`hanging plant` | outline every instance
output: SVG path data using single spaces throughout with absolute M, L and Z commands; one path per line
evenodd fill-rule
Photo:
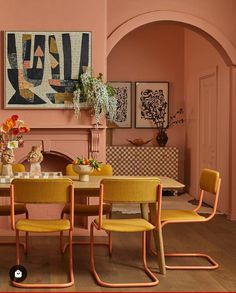
M 82 74 L 81 74 L 75 89 L 73 101 L 75 114 L 78 118 L 80 114 L 81 104 L 82 103 L 86 102 L 87 107 L 91 109 L 93 115 L 95 116 L 96 125 L 98 127 L 101 115 L 103 115 L 111 121 L 115 120 L 117 106 L 117 102 L 115 96 L 115 92 L 112 86 L 107 84 L 103 82 L 102 76 L 101 72 L 97 77 L 94 77 L 92 73 L 92 69 L 88 69 Z

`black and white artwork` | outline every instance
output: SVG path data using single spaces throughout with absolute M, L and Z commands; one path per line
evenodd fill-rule
M 135 124 L 136 128 L 155 128 L 160 127 L 161 123 L 162 128 L 166 127 L 168 123 L 168 102 L 169 82 L 136 82 L 136 115 Z
M 130 128 L 132 127 L 131 106 L 131 82 L 123 82 L 109 81 L 108 83 L 113 87 L 116 93 L 117 105 L 117 110 L 116 117 L 114 121 L 117 126 L 117 127 L 126 128 Z
M 79 75 L 83 72 L 83 67 L 91 67 L 91 32 L 5 32 L 5 108 L 13 108 L 17 109 L 22 108 L 30 109 L 51 108 L 49 109 L 73 108 L 73 93 L 75 84 L 78 82 Z

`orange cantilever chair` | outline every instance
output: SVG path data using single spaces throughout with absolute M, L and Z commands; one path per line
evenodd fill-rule
M 11 196 L 11 218 L 12 228 L 16 233 L 16 265 L 20 265 L 19 246 L 19 232 L 21 231 L 29 233 L 48 233 L 65 231 L 69 231 L 69 281 L 65 283 L 42 284 L 28 283 L 19 283 L 12 280 L 12 284 L 17 287 L 24 288 L 63 288 L 71 286 L 74 284 L 72 252 L 72 236 L 74 221 L 74 189 L 72 180 L 68 178 L 60 178 L 56 179 L 13 179 L 10 190 Z M 15 203 L 27 204 L 50 204 L 67 203 L 70 207 L 69 219 L 19 219 L 15 222 Z
M 200 192 L 199 203 L 197 207 L 192 211 L 186 210 L 162 210 L 161 217 L 161 222 L 162 227 L 170 224 L 183 223 L 187 223 L 206 222 L 212 219 L 216 213 L 219 195 L 221 181 L 220 177 L 219 172 L 209 169 L 205 169 L 201 172 L 200 181 Z M 176 265 L 174 266 L 166 265 L 166 269 L 215 269 L 220 266 L 208 255 L 201 253 L 165 253 L 165 257 L 202 257 L 207 259 L 211 265 L 200 266 L 196 266 L 191 265 L 187 266 Z M 199 214 L 199 210 L 202 204 L 204 197 L 205 192 L 212 195 L 214 198 L 214 203 L 213 208 L 211 214 L 206 217 Z
M 158 179 L 133 178 L 131 179 L 105 179 L 101 181 L 100 190 L 99 218 L 95 219 L 91 224 L 90 236 L 91 270 L 98 284 L 102 286 L 111 287 L 144 287 L 157 285 L 160 282 L 147 266 L 146 255 L 146 233 L 154 229 L 158 229 L 160 222 L 162 188 Z M 98 230 L 101 229 L 110 233 L 115 232 L 131 233 L 140 232 L 142 233 L 142 252 L 144 269 L 146 273 L 152 281 L 144 283 L 139 282 L 135 283 L 111 283 L 106 281 L 102 281 L 95 268 L 94 255 L 94 228 Z M 128 204 L 135 203 L 149 203 L 155 210 L 156 217 L 152 220 L 153 224 L 143 218 L 113 219 L 103 219 L 103 204 L 105 201 L 108 205 L 116 202 Z
M 98 216 L 99 214 L 99 205 L 91 204 L 90 205 L 88 201 L 87 204 L 75 204 L 74 207 L 74 214 L 78 216 L 82 216 L 86 217 L 91 216 Z M 102 165 L 101 166 L 101 171 L 94 170 L 91 174 L 91 176 L 112 176 L 112 166 L 109 164 L 104 164 Z M 78 174 L 74 172 L 72 164 L 68 164 L 66 167 L 66 175 L 71 176 L 78 176 Z M 105 204 L 103 208 L 103 214 L 105 215 L 109 215 L 111 211 L 111 205 Z M 87 197 L 89 201 L 89 196 L 94 196 L 94 192 L 97 196 L 97 191 L 89 190 L 91 191 L 83 191 L 83 195 L 87 196 Z M 68 205 L 65 205 L 65 206 L 62 211 L 61 217 L 63 218 L 65 214 L 68 214 Z M 107 245 L 111 248 L 108 243 L 111 243 L 110 238 L 110 234 L 108 234 L 109 239 L 107 243 L 99 242 L 98 245 Z M 73 241 L 73 244 L 90 244 L 90 242 L 87 242 Z M 63 250 L 64 252 L 68 244 L 65 244 Z M 61 238 L 63 235 L 63 233 L 61 233 Z
M 16 215 L 25 214 L 27 219 L 28 217 L 28 212 L 25 204 L 19 204 L 15 205 L 15 213 Z M 6 205 L 7 204 L 2 205 L 1 203 L 0 208 L 0 217 L 3 216 L 10 216 L 11 214 L 11 209 L 10 204 Z M 13 173 L 20 172 L 25 172 L 25 166 L 22 164 L 14 164 L 12 165 Z M 0 191 L 0 197 L 9 197 L 9 193 L 6 191 Z M 26 253 L 27 249 L 26 250 L 27 243 L 27 232 L 26 234 L 26 238 L 25 243 L 21 243 L 21 246 L 22 244 Z M 15 246 L 15 242 L 2 242 L 0 243 L 1 245 L 10 244 L 14 244 Z M 0 175 L 1 173 L 1 165 L 0 167 Z

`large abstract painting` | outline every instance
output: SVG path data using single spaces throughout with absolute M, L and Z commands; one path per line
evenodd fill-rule
M 107 82 L 114 88 L 116 94 L 117 104 L 117 109 L 116 116 L 114 120 L 115 124 L 119 127 L 124 128 L 131 128 L 132 126 L 131 105 L 132 101 L 131 96 L 132 98 L 132 83 L 130 82 L 112 81 Z
M 91 32 L 5 32 L 5 108 L 29 108 L 33 109 L 46 108 L 56 109 L 61 108 L 72 108 L 72 103 L 74 86 L 77 81 L 80 74 L 83 73 L 83 67 L 91 67 Z
M 136 115 L 135 124 L 136 128 L 156 128 L 161 122 L 162 127 L 166 127 L 168 122 L 168 116 L 169 102 L 168 98 L 169 92 L 169 82 L 136 82 Z

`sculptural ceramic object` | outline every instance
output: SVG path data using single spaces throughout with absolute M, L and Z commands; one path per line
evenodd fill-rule
M 4 176 L 13 176 L 12 165 L 15 161 L 15 157 L 13 149 L 7 149 L 2 151 L 1 161 L 2 163 L 2 171 L 1 175 Z
M 41 152 L 41 147 L 39 146 L 32 146 L 32 148 L 28 155 L 28 160 L 30 164 L 30 175 L 39 176 L 41 175 L 41 163 L 43 160 L 43 156 Z
M 78 175 L 79 173 L 79 181 L 86 182 L 90 181 L 89 180 L 89 176 L 90 174 L 93 170 L 93 168 L 89 165 L 83 165 L 73 164 L 73 169 Z
M 140 138 L 141 139 L 135 139 L 132 141 L 128 139 L 126 140 L 128 141 L 135 146 L 141 146 L 146 144 L 150 142 L 151 140 L 152 142 L 152 139 L 145 141 L 144 140 Z

